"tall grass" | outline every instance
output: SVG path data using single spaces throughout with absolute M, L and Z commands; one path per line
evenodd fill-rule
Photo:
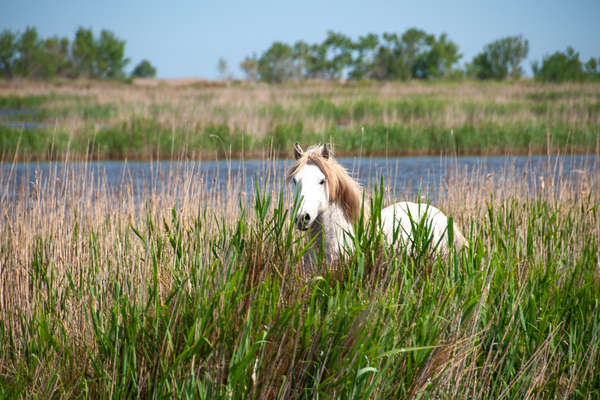
M 308 82 L 302 85 L 270 86 L 242 84 L 227 87 L 159 86 L 153 88 L 101 83 L 54 85 L 24 82 L 18 85 L 0 82 L 0 109 L 25 109 L 27 113 L 20 115 L 0 116 L 1 120 L 37 121 L 44 123 L 33 135 L 18 129 L 3 128 L 0 150 L 7 155 L 21 149 L 20 158 L 59 159 L 67 152 L 77 158 L 154 158 L 158 155 L 181 154 L 222 157 L 226 154 L 257 156 L 273 146 L 282 155 L 287 152 L 290 142 L 332 141 L 342 154 L 438 154 L 451 148 L 451 154 L 545 153 L 551 151 L 597 152 L 600 141 L 600 86 L 596 84 L 541 85 L 530 83 L 399 83 L 348 85 Z M 61 145 L 52 147 L 56 131 L 65 133 L 67 138 Z M 36 139 L 30 147 L 19 147 L 17 143 L 29 143 L 28 134 Z
M 234 177 L 219 191 L 188 165 L 168 174 L 166 187 L 149 177 L 146 186 L 153 189 L 140 196 L 126 176 L 117 191 L 83 165 L 75 164 L 71 168 L 55 169 L 51 178 L 23 182 L 17 199 L 1 198 L 0 242 L 0 398 L 155 398 L 420 398 L 424 397 L 501 398 L 595 397 L 600 395 L 600 220 L 600 190 L 598 174 L 579 172 L 579 179 L 558 179 L 555 165 L 534 181 L 511 169 L 484 176 L 481 170 L 458 171 L 442 185 L 438 205 L 455 219 L 470 242 L 469 250 L 434 260 L 385 246 L 376 227 L 376 217 L 358 222 L 355 250 L 340 267 L 330 268 L 324 264 L 307 274 L 300 263 L 307 239 L 292 229 L 293 198 L 282 187 L 282 177 L 267 171 L 258 181 L 255 195 L 245 193 L 240 180 Z M 392 200 L 388 192 L 374 190 L 370 206 L 375 210 Z M 20 185 L 9 172 L 0 181 Z

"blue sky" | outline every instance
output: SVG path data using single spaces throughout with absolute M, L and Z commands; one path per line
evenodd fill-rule
M 329 29 L 341 32 L 354 38 L 367 33 L 402 32 L 411 27 L 416 27 L 435 34 L 445 32 L 458 44 L 463 57 L 461 62 L 469 61 L 488 43 L 503 36 L 521 34 L 530 41 L 530 54 L 523 67 L 530 72 L 530 62 L 571 45 L 579 52 L 582 60 L 600 56 L 600 0 L 544 1 L 523 0 L 519 1 L 398 1 L 380 0 L 360 1 L 350 0 L 322 1 L 308 0 L 291 2 L 262 0 L 252 1 L 112 1 L 70 0 L 66 1 L 0 0 L 0 29 L 22 31 L 28 26 L 35 26 L 42 37 L 57 35 L 73 38 L 78 26 L 92 28 L 97 35 L 101 29 L 108 29 L 127 42 L 126 53 L 131 60 L 130 69 L 142 59 L 147 58 L 158 68 L 158 77 L 188 77 L 217 78 L 217 60 L 223 56 L 235 76 L 243 77 L 238 65 L 244 57 L 255 52 L 259 54 L 277 40 L 292 43 L 300 39 L 313 43 L 322 41 Z

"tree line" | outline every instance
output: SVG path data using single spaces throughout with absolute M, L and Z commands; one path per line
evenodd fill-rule
M 458 45 L 444 33 L 437 36 L 416 28 L 410 28 L 400 35 L 396 33 L 384 33 L 380 36 L 372 32 L 355 40 L 339 32 L 329 31 L 324 41 L 320 43 L 310 44 L 300 40 L 292 45 L 276 41 L 259 57 L 255 54 L 245 57 L 240 66 L 248 79 L 279 83 L 284 81 L 316 78 L 337 80 L 341 78 L 387 80 L 432 79 L 444 78 L 448 79 L 467 78 L 504 80 L 520 78 L 524 72 L 521 64 L 529 53 L 529 41 L 520 35 L 504 37 L 487 44 L 480 53 L 462 67 L 457 64 L 462 57 Z M 543 59 L 541 63 L 533 62 L 532 69 L 535 79 L 542 81 L 554 81 L 600 79 L 600 59 L 591 58 L 585 65 L 579 58 L 579 54 L 570 47 L 564 53 L 559 51 Z
M 278 83 L 285 81 L 316 78 L 336 80 L 345 77 L 352 79 L 394 80 L 475 78 L 480 79 L 518 79 L 524 74 L 522 63 L 529 53 L 529 41 L 520 35 L 501 38 L 486 45 L 481 52 L 463 66 L 457 64 L 462 57 L 458 45 L 444 33 L 437 36 L 416 28 L 411 28 L 402 33 L 367 34 L 355 40 L 339 32 L 329 31 L 322 43 L 309 44 L 301 39 L 292 45 L 276 41 L 259 57 L 255 54 L 245 58 L 240 65 L 248 80 Z M 28 27 L 23 33 L 13 32 L 7 29 L 0 33 L 0 77 L 7 78 L 19 77 L 50 78 L 58 76 L 69 78 L 126 79 L 125 67 L 131 62 L 125 55 L 125 41 L 117 38 L 113 32 L 104 29 L 95 37 L 91 29 L 79 27 L 72 41 L 65 37 L 41 38 L 35 27 Z M 531 65 L 535 80 L 559 82 L 600 79 L 600 58 L 590 58 L 585 64 L 571 46 L 563 52 L 558 51 Z M 148 60 L 143 60 L 132 70 L 131 77 L 154 77 L 157 71 Z M 227 78 L 225 61 L 221 59 L 218 64 L 221 75 Z
M 40 78 L 50 78 L 57 77 L 76 78 L 81 77 L 99 79 L 105 78 L 114 79 L 126 78 L 125 68 L 131 60 L 125 57 L 125 41 L 117 38 L 113 32 L 103 29 L 96 38 L 91 29 L 79 27 L 72 42 L 66 37 L 55 36 L 41 39 L 35 27 L 27 27 L 23 33 L 16 32 L 6 29 L 0 34 L 0 77 L 9 79 L 15 77 Z M 134 69 L 131 76 L 136 77 L 155 76 L 156 70 L 147 60 L 143 60 Z

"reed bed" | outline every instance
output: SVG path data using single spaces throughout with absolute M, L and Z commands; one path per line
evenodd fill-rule
M 272 147 L 283 156 L 295 140 L 307 143 L 330 142 L 336 145 L 339 154 L 352 155 L 359 154 L 468 154 L 543 153 L 550 151 L 598 152 L 600 144 L 600 85 L 595 83 L 543 85 L 530 82 L 502 83 L 473 82 L 345 83 L 308 82 L 276 86 L 241 83 L 214 85 L 203 84 L 142 86 L 96 82 L 47 83 L 19 81 L 0 83 L 0 109 L 23 110 L 24 114 L 0 117 L 0 121 L 16 120 L 42 123 L 36 130 L 26 130 L 5 126 L 0 128 L 0 145 L 4 158 L 17 152 L 24 159 L 62 159 L 67 152 L 80 159 L 133 159 L 168 158 L 185 152 L 189 157 L 258 156 Z
M 510 166 L 492 175 L 480 168 L 454 171 L 439 188 L 436 205 L 454 217 L 470 243 L 469 250 L 435 259 L 385 246 L 374 219 L 361 220 L 356 230 L 357 250 L 335 268 L 324 264 L 309 273 L 300 265 L 307 238 L 292 229 L 293 200 L 277 170 L 266 161 L 253 193 L 246 193 L 243 176 L 231 176 L 221 188 L 184 162 L 178 170 L 166 171 L 168 186 L 157 176 L 148 177 L 141 194 L 126 175 L 115 189 L 102 175 L 92 173 L 85 163 L 73 163 L 42 178 L 18 182 L 9 170 L 0 177 L 1 187 L 19 187 L 17 198 L 1 195 L 0 252 L 0 397 L 7 398 L 459 398 L 592 398 L 600 396 L 600 178 L 597 157 L 592 167 L 567 177 L 556 172 L 563 166 L 549 162 L 545 172 L 533 178 Z M 381 204 L 402 199 L 375 180 L 369 186 L 371 208 L 376 211 Z

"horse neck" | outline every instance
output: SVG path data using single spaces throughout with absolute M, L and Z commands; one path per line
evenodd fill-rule
M 342 207 L 336 202 L 332 202 L 326 210 L 322 213 L 317 218 L 311 229 L 311 237 L 316 237 L 314 243 L 317 245 L 323 244 L 326 255 L 333 256 L 337 254 L 339 250 L 346 248 L 351 250 L 352 244 L 347 233 L 354 234 L 352 223 L 347 220 Z

